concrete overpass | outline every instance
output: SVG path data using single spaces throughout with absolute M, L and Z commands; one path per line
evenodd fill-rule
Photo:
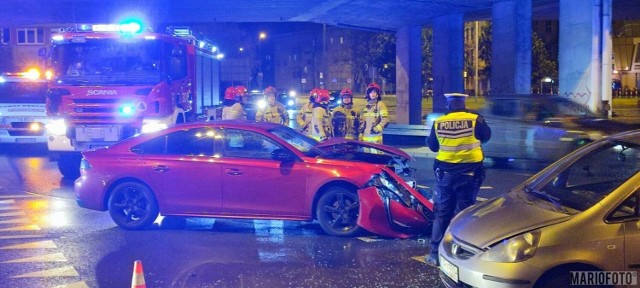
M 0 26 L 77 22 L 114 22 L 124 15 L 136 15 L 155 23 L 270 22 L 314 22 L 342 27 L 395 33 L 397 40 L 397 123 L 421 124 L 421 27 L 427 25 L 433 28 L 434 111 L 444 111 L 444 92 L 463 92 L 463 30 L 465 21 L 480 20 L 491 20 L 493 24 L 492 71 L 492 94 L 525 94 L 530 92 L 531 56 L 531 20 L 558 19 L 560 24 L 559 83 L 560 94 L 589 107 L 595 111 L 602 108 L 604 101 L 611 100 L 611 24 L 614 19 L 627 20 L 640 18 L 640 2 L 636 0 L 389 0 L 217 0 L 109 0 L 3 0 L 0 12 Z

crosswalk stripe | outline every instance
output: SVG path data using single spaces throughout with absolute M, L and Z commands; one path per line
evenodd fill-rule
M 57 248 L 57 245 L 51 240 L 44 240 L 46 241 L 41 241 L 33 242 L 22 244 L 12 245 L 8 246 L 0 247 L 0 249 L 4 250 L 7 249 L 39 249 L 37 248 L 44 249 L 48 249 Z
M 53 253 L 51 254 L 41 255 L 30 257 L 17 259 L 1 262 L 2 263 L 15 263 L 36 262 L 66 262 L 67 260 L 63 254 L 61 253 Z
M 47 277 L 78 277 L 79 275 L 73 266 L 64 266 L 66 267 L 57 268 L 46 270 L 39 271 L 18 275 L 9 277 L 12 278 L 24 278 Z
M 77 282 L 64 285 L 62 285 L 54 287 L 55 288 L 89 288 L 89 286 L 83 281 L 79 282 Z
M 0 224 L 12 224 L 23 223 L 27 223 L 31 222 L 31 219 L 27 218 L 13 218 L 15 219 L 4 220 L 0 220 Z
M 22 195 L 0 195 L 0 199 L 13 198 L 26 198 L 35 197 L 39 197 L 39 195 L 24 195 L 20 194 Z
M 46 236 L 44 235 L 36 235 L 33 234 L 29 235 L 0 235 L 0 240 L 7 239 L 16 239 L 33 238 L 41 238 Z
M 42 229 L 37 225 L 33 224 L 29 225 L 27 225 L 15 227 L 12 227 L 0 229 L 0 232 L 17 231 L 38 231 Z
M 24 216 L 27 214 L 23 211 L 15 211 L 17 212 L 12 212 L 0 213 L 0 217 L 17 216 Z
M 1 205 L 0 210 L 16 210 L 21 208 L 17 206 L 16 206 L 2 206 Z
M 0 200 L 0 204 L 14 204 L 15 202 L 15 200 L 11 199 L 7 200 Z
M 26 235 L 0 235 L 0 240 L 12 239 L 16 239 L 33 238 L 41 238 L 45 236 L 46 235 L 41 235 L 30 234 Z

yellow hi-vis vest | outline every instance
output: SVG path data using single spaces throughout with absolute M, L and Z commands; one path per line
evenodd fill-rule
M 475 138 L 475 128 L 478 115 L 466 112 L 455 112 L 444 115 L 435 120 L 434 127 L 440 147 L 436 157 L 437 160 L 450 163 L 475 163 L 483 161 L 483 154 L 481 148 L 481 142 Z

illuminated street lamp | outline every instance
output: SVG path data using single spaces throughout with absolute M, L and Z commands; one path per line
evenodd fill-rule
M 259 66 L 258 77 L 258 81 L 259 89 L 262 90 L 263 74 L 263 58 L 261 50 L 261 44 L 262 40 L 266 39 L 267 36 L 265 32 L 260 32 L 258 36 L 258 54 L 259 60 L 258 64 Z

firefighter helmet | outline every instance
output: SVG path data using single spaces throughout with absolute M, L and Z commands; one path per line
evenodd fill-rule
M 328 90 L 322 89 L 318 89 L 317 92 L 317 94 L 315 98 L 315 102 L 321 104 L 328 104 L 330 100 L 330 94 Z
M 240 86 L 236 86 L 236 95 L 241 97 L 248 94 L 248 89 L 245 87 L 241 85 Z
M 347 97 L 351 97 L 351 98 L 353 97 L 352 90 L 348 88 L 343 88 L 340 93 L 340 95 L 342 98 Z
M 226 89 L 224 95 L 224 100 L 236 100 L 236 96 L 237 96 L 235 88 L 231 86 Z
M 371 91 L 375 90 L 376 91 L 378 95 L 378 99 L 376 100 L 380 100 L 382 99 L 381 90 L 380 86 L 376 83 L 374 82 L 370 84 L 369 84 L 366 90 L 365 99 L 369 100 L 370 99 L 369 95 Z
M 267 97 L 271 95 L 276 96 L 277 92 L 275 88 L 271 86 L 268 86 L 265 90 L 264 88 L 263 94 Z

